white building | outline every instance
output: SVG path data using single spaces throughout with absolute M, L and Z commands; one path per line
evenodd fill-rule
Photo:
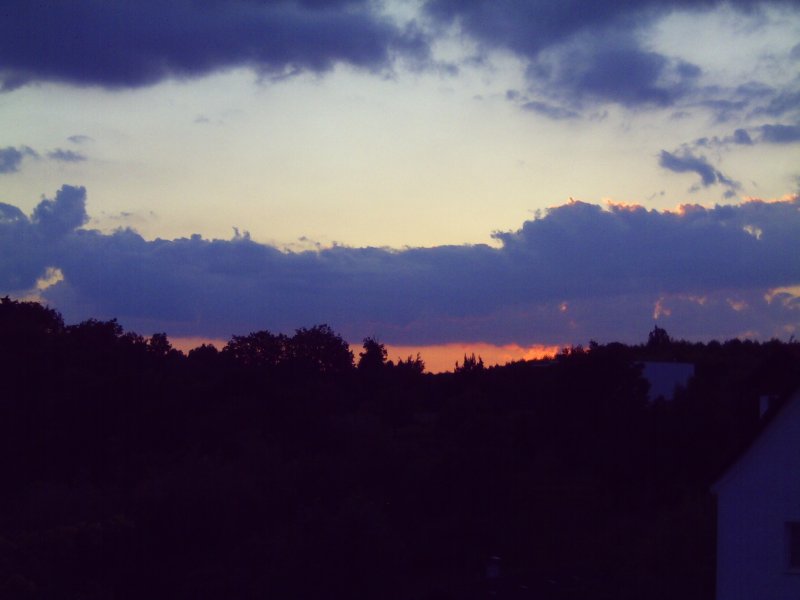
M 747 450 L 726 472 L 712 488 L 717 497 L 717 600 L 800 600 L 800 393 L 795 393 L 774 416 L 768 414 L 762 431 Z

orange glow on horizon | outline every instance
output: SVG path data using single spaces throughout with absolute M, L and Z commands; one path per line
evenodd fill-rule
M 525 346 L 514 344 L 497 345 L 481 342 L 479 343 L 453 343 L 434 345 L 402 345 L 386 344 L 389 359 L 395 362 L 399 359 L 406 360 L 409 356 L 416 357 L 418 353 L 424 362 L 426 372 L 435 373 L 453 371 L 456 361 L 462 362 L 465 355 L 470 356 L 474 353 L 476 357 L 480 356 L 486 366 L 502 365 L 512 361 L 540 359 L 555 355 L 561 350 L 561 346 L 548 346 L 540 344 Z M 204 344 L 210 344 L 220 350 L 227 344 L 226 340 L 195 336 L 169 337 L 173 347 L 185 353 Z M 359 353 L 362 349 L 359 344 L 351 344 L 351 349 L 357 363 Z
M 216 346 L 217 350 L 221 350 L 227 343 L 226 340 L 210 338 L 199 336 L 188 336 L 184 337 L 167 337 L 174 348 L 179 350 L 186 354 L 191 350 L 204 344 Z
M 474 353 L 476 357 L 480 356 L 486 366 L 502 365 L 512 361 L 541 359 L 550 356 L 554 356 L 561 350 L 561 346 L 549 346 L 541 345 L 521 346 L 516 344 L 497 345 L 482 343 L 454 343 L 422 346 L 386 345 L 390 359 L 396 362 L 399 357 L 404 360 L 409 356 L 416 357 L 418 352 L 425 363 L 425 371 L 432 373 L 437 373 L 453 371 L 456 362 L 462 363 L 465 356 L 470 356 Z

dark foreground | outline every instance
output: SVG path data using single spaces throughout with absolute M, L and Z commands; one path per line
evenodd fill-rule
M 0 598 L 76 599 L 207 598 L 375 598 L 403 600 L 481 598 L 712 600 L 714 589 L 714 501 L 708 487 L 756 430 L 758 398 L 766 393 L 780 397 L 800 383 L 800 346 L 796 343 L 731 341 L 704 345 L 675 342 L 659 329 L 641 346 L 612 345 L 569 349 L 554 359 L 489 368 L 469 357 L 454 374 L 423 375 L 421 359 L 387 362 L 380 345 L 370 341 L 356 362 L 341 338 L 324 326 L 300 330 L 291 338 L 262 332 L 234 338 L 222 353 L 203 346 L 184 356 L 161 335 L 146 339 L 124 331 L 114 322 L 89 321 L 67 328 L 53 310 L 5 299 L 0 308 Z M 678 360 L 695 364 L 697 376 L 671 401 L 648 401 L 641 360 Z

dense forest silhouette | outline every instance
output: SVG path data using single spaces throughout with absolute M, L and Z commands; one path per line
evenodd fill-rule
M 567 348 L 550 359 L 488 367 L 470 355 L 451 373 L 427 374 L 420 355 L 391 362 L 382 343 L 367 337 L 359 356 L 326 324 L 299 329 L 291 336 L 263 331 L 233 336 L 221 351 L 205 344 L 185 354 L 173 348 L 164 333 L 146 338 L 125 330 L 114 320 L 65 325 L 60 313 L 39 304 L 2 298 L 0 308 L 0 596 L 5 599 L 276 598 L 378 598 L 408 600 L 443 598 L 635 599 L 714 598 L 715 504 L 708 487 L 757 432 L 759 397 L 782 399 L 800 384 L 800 344 L 794 341 L 692 343 L 674 340 L 658 326 L 641 345 L 612 344 Z M 649 399 L 642 362 L 692 362 L 696 374 L 670 399 Z

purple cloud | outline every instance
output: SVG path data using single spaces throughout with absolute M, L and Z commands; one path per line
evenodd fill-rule
M 70 150 L 57 149 L 46 154 L 48 158 L 62 162 L 81 162 L 87 160 L 86 156 L 81 153 Z
M 0 148 L 0 174 L 6 174 L 18 172 L 23 159 L 27 156 L 35 157 L 38 156 L 36 152 L 30 148 L 26 146 L 19 148 L 10 147 Z
M 736 190 L 740 188 L 740 184 L 713 167 L 704 156 L 696 156 L 688 151 L 683 151 L 679 154 L 662 150 L 659 156 L 659 166 L 675 173 L 693 172 L 700 176 L 702 187 L 708 187 L 715 184 L 721 184 L 727 188 L 725 194 L 727 198 L 734 195 Z
M 44 297 L 70 320 L 118 317 L 125 326 L 141 332 L 167 331 L 172 335 L 223 337 L 264 328 L 277 332 L 326 321 L 352 341 L 377 334 L 388 343 L 425 344 L 458 341 L 484 341 L 500 343 L 562 343 L 620 339 L 638 340 L 650 327 L 660 305 L 660 320 L 669 319 L 671 332 L 730 338 L 750 329 L 767 338 L 797 325 L 796 303 L 768 300 L 770 290 L 800 285 L 800 197 L 778 203 L 749 202 L 736 206 L 684 206 L 680 212 L 659 212 L 638 207 L 598 206 L 576 202 L 557 207 L 515 231 L 494 234 L 501 247 L 462 245 L 402 249 L 334 247 L 315 251 L 289 252 L 239 236 L 231 240 L 207 240 L 198 235 L 185 239 L 147 241 L 130 229 L 108 234 L 78 228 L 86 222 L 85 189 L 64 186 L 53 200 L 43 200 L 29 219 L 11 205 L 0 205 L 0 273 L 0 294 L 29 289 L 48 267 L 59 269 L 65 279 L 43 291 Z M 687 323 L 698 323 L 700 313 L 711 310 L 706 328 L 692 330 Z
M 714 97 L 714 90 L 701 85 L 701 67 L 651 50 L 647 44 L 647 30 L 660 18 L 676 10 L 709 10 L 726 4 L 745 12 L 753 12 L 763 6 L 777 3 L 790 7 L 797 7 L 792 1 L 739 0 L 729 3 L 718 0 L 648 0 L 636 1 L 598 0 L 593 2 L 534 0 L 428 0 L 425 5 L 427 14 L 437 23 L 454 26 L 478 42 L 484 51 L 499 49 L 510 51 L 525 60 L 531 89 L 546 97 L 548 105 L 560 104 L 569 111 L 599 103 L 613 103 L 632 108 L 651 106 L 670 106 L 690 98 L 712 110 L 721 118 L 729 118 L 732 112 L 740 112 L 757 101 L 762 109 L 779 115 L 788 110 L 794 93 L 792 89 L 775 90 L 757 82 L 750 82 L 736 90 L 726 90 L 722 99 Z
M 761 135 L 760 141 L 769 143 L 782 144 L 796 143 L 800 141 L 800 125 L 766 124 L 760 127 Z
M 402 29 L 374 13 L 368 0 L 344 0 L 202 1 L 159 2 L 152 0 L 37 2 L 11 0 L 4 5 L 4 17 L 0 22 L 0 81 L 6 91 L 32 81 L 59 81 L 77 85 L 94 85 L 109 88 L 127 88 L 150 85 L 167 78 L 191 78 L 232 67 L 249 66 L 260 74 L 277 75 L 302 71 L 325 72 L 338 62 L 372 70 L 389 67 L 395 53 L 424 59 L 428 49 L 418 32 Z

